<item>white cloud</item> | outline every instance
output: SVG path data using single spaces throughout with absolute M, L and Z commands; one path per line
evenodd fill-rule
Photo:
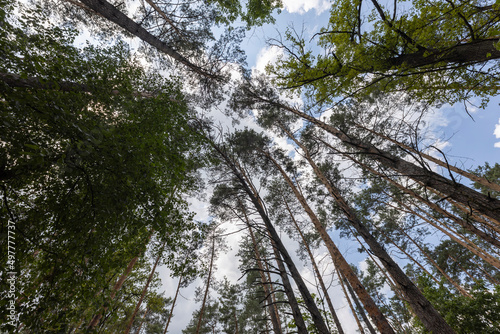
M 253 70 L 264 74 L 266 65 L 270 63 L 272 64 L 276 62 L 279 58 L 283 56 L 283 51 L 279 48 L 275 46 L 267 46 L 269 47 L 265 47 L 260 50 L 257 56 L 256 65 L 251 69 Z
M 495 129 L 493 134 L 494 134 L 496 138 L 500 138 L 500 120 L 499 118 L 499 123 L 495 125 Z M 494 147 L 499 148 L 500 148 L 500 142 L 498 142 L 494 144 Z
M 321 13 L 330 8 L 332 2 L 325 0 L 283 0 L 284 9 L 290 13 L 296 13 L 303 14 L 311 10 L 315 10 L 317 15 L 321 14 Z

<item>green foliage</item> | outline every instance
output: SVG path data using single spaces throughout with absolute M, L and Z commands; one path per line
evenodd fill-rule
M 132 57 L 123 42 L 106 48 L 90 46 L 80 49 L 73 46 L 76 31 L 51 25 L 42 12 L 19 7 L 20 16 L 13 17 L 2 8 L 0 18 L 8 17 L 0 33 L 1 73 L 11 73 L 19 78 L 36 83 L 21 87 L 0 80 L 0 188 L 1 194 L 0 221 L 14 223 L 16 227 L 16 269 L 20 274 L 17 287 L 25 296 L 18 306 L 25 327 L 38 332 L 54 330 L 79 321 L 83 313 L 91 317 L 100 305 L 94 296 L 111 287 L 133 257 L 142 255 L 152 230 L 167 242 L 172 253 L 189 245 L 190 239 L 178 237 L 187 230 L 196 229 L 181 193 L 195 189 L 196 181 L 191 172 L 203 162 L 197 156 L 201 142 L 189 126 L 190 113 L 180 91 L 180 84 L 146 72 Z M 3 223 L 1 234 L 2 244 L 6 244 L 7 232 Z M 2 252 L 2 264 L 7 255 Z M 1 308 L 7 300 L 2 298 Z
M 481 283 L 474 286 L 471 292 L 472 298 L 459 295 L 453 295 L 443 285 L 437 286 L 427 277 L 421 275 L 418 279 L 418 284 L 423 293 L 426 297 L 442 315 L 447 322 L 458 334 L 491 333 L 498 333 L 500 326 L 500 287 L 496 286 L 493 290 L 489 290 Z M 427 332 L 420 327 L 422 333 L 427 333 Z M 422 325 L 417 322 L 418 326 Z
M 471 171 L 478 176 L 486 178 L 489 181 L 493 183 L 500 184 L 500 164 L 496 163 L 492 166 L 486 162 L 484 166 L 478 166 L 475 170 Z M 480 190 L 483 194 L 487 194 L 490 198 L 500 198 L 500 192 L 492 190 L 476 182 L 474 184 L 474 188 Z
M 397 1 L 382 5 L 375 0 L 370 2 L 338 0 L 332 6 L 329 24 L 318 35 L 318 46 L 325 50 L 324 54 L 314 54 L 307 45 L 305 37 L 290 29 L 285 35 L 286 41 L 278 41 L 278 45 L 283 46 L 288 54 L 274 67 L 268 69 L 276 75 L 276 83 L 284 88 L 299 90 L 304 87 L 308 95 L 315 98 L 316 102 L 330 103 L 342 98 L 368 95 L 380 89 L 387 93 L 405 91 L 415 98 L 434 103 L 464 101 L 475 95 L 481 97 L 484 106 L 490 96 L 498 93 L 498 62 L 490 61 L 492 53 L 498 55 L 493 44 L 498 39 L 500 14 L 497 3 L 490 6 L 480 0 L 462 1 Z M 471 43 L 471 51 L 458 55 L 466 43 Z
M 235 21 L 239 18 L 246 23 L 248 30 L 253 26 L 260 26 L 267 23 L 274 23 L 275 19 L 271 14 L 275 9 L 279 14 L 282 4 L 281 0 L 248 0 L 244 4 L 238 0 L 210 0 L 209 3 L 215 3 L 221 12 L 216 20 L 221 23 L 229 24 Z

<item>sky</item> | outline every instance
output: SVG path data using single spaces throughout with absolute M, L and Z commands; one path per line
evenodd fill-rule
M 451 163 L 465 169 L 475 168 L 487 162 L 493 164 L 500 161 L 500 115 L 499 108 L 500 98 L 493 98 L 485 109 L 480 109 L 471 105 L 467 106 L 471 117 L 466 112 L 463 104 L 445 105 L 438 109 L 433 109 L 426 116 L 429 134 L 440 141 L 440 146 Z M 247 37 L 241 45 L 246 52 L 248 65 L 255 71 L 263 71 L 266 64 L 275 60 L 281 50 L 267 46 L 267 41 L 271 38 L 275 38 L 288 27 L 292 26 L 299 31 L 304 30 L 304 36 L 311 36 L 328 23 L 330 2 L 323 0 L 283 0 L 284 10 L 277 16 L 275 24 L 250 29 L 247 33 Z M 198 306 L 194 301 L 194 285 L 182 290 L 180 299 L 175 311 L 170 333 L 180 333 L 192 317 L 192 313 Z M 227 240 L 231 249 L 227 254 L 222 254 L 217 263 L 216 277 L 220 279 L 225 275 L 233 282 L 242 276 L 237 269 L 238 260 L 235 256 L 240 235 L 235 235 Z M 334 304 L 344 325 L 346 333 L 356 333 L 357 327 L 344 300 L 339 286 L 335 283 L 330 290 Z M 367 268 L 363 257 L 356 250 L 356 246 L 339 238 L 338 233 L 332 233 L 332 238 L 349 262 L 358 264 L 361 269 Z M 178 281 L 168 276 L 168 269 L 159 268 L 160 276 L 167 296 L 173 296 Z M 207 204 L 193 199 L 191 208 L 197 213 L 196 219 L 204 220 L 208 218 Z M 313 273 L 307 268 L 302 267 L 301 272 L 306 280 L 314 282 Z M 323 258 L 326 253 L 325 249 L 318 249 L 317 259 Z M 256 127 L 247 119 L 242 121 L 242 126 Z M 280 145 L 290 149 L 291 145 L 282 139 Z M 215 117 L 224 122 L 223 116 L 219 115 Z M 229 232 L 236 227 L 227 226 Z M 291 248 L 289 252 L 295 256 L 295 252 Z M 333 268 L 325 268 L 328 273 Z

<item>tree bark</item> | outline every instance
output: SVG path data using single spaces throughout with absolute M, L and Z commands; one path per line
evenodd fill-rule
M 167 333 L 170 322 L 173 315 L 173 312 L 175 305 L 180 289 L 183 277 L 181 274 L 176 290 L 176 291 L 172 304 L 169 315 L 163 334 L 165 334 Z
M 425 169 L 373 146 L 349 135 L 331 125 L 325 123 L 301 111 L 278 102 L 269 100 L 262 97 L 250 90 L 248 90 L 249 95 L 255 99 L 255 102 L 265 103 L 287 111 L 308 121 L 329 133 L 340 139 L 342 143 L 354 148 L 360 153 L 368 156 L 372 159 L 393 170 L 398 172 L 402 175 L 422 183 L 426 186 L 434 189 L 460 203 L 467 207 L 471 207 L 484 215 L 496 220 L 500 222 L 500 200 L 491 198 L 473 190 L 459 183 L 451 181 L 436 173 Z M 497 247 L 500 247 L 500 242 L 496 240 Z M 493 242 L 490 238 L 488 241 Z
M 288 278 L 288 273 L 287 273 L 282 259 L 275 242 L 271 239 L 272 246 L 276 261 L 280 274 L 281 280 L 282 278 L 283 287 L 292 311 L 292 315 L 299 334 L 308 334 L 307 328 L 305 324 L 296 298 L 294 294 L 293 289 Z
M 252 242 L 255 255 L 257 260 L 257 264 L 259 268 L 259 272 L 261 279 L 262 286 L 266 297 L 268 310 L 270 314 L 272 326 L 275 334 L 282 334 L 281 327 L 279 321 L 278 312 L 276 303 L 273 303 L 272 300 L 268 300 L 273 293 L 271 292 L 272 286 L 268 285 L 271 282 L 266 279 L 265 272 L 266 271 L 262 263 L 260 254 L 254 234 L 245 210 L 243 210 L 244 215 L 249 232 Z
M 212 272 L 214 258 L 215 256 L 215 235 L 213 235 L 212 244 L 211 256 L 210 260 L 209 271 L 207 278 L 206 288 L 204 294 L 197 325 L 195 334 L 199 334 L 203 317 L 204 310 L 209 290 Z
M 301 238 L 302 242 L 305 247 L 310 259 L 313 269 L 320 284 L 321 289 L 322 289 L 329 308 L 331 314 L 334 320 L 335 324 L 337 328 L 338 334 L 344 334 L 344 332 L 339 319 L 336 312 L 331 300 L 329 294 L 318 267 L 308 243 L 305 238 L 289 207 L 288 203 L 287 203 L 283 197 L 283 201 L 293 223 Z
M 135 265 L 138 259 L 138 256 L 135 256 L 129 263 L 125 271 L 120 277 L 113 287 L 113 289 L 110 296 L 110 300 L 112 301 L 116 295 L 116 294 L 121 288 L 123 284 Z M 89 330 L 93 330 L 98 324 L 100 320 L 102 317 L 103 312 L 106 312 L 107 308 L 108 307 L 104 306 L 102 311 L 101 311 L 93 317 L 91 321 L 87 327 Z
M 455 166 L 434 157 L 398 141 L 388 136 L 374 130 L 368 128 L 356 123 L 353 123 L 358 127 L 389 141 L 397 145 L 403 149 L 422 157 L 438 165 L 465 177 L 486 187 L 496 191 L 500 191 L 500 185 L 492 182 L 483 177 L 478 176 L 469 172 L 463 170 Z M 437 149 L 443 156 L 446 159 L 445 155 L 441 151 Z
M 376 333 L 373 327 L 367 317 L 360 303 L 348 281 L 343 277 L 339 279 L 343 280 L 345 285 L 351 296 L 356 306 L 356 308 L 361 316 L 367 327 L 370 333 L 371 334 L 376 334 Z
M 395 66 L 403 66 L 407 68 L 416 68 L 443 63 L 469 64 L 485 62 L 491 60 L 500 58 L 500 50 L 496 49 L 495 44 L 500 39 L 496 38 L 492 38 L 490 39 L 486 39 L 474 41 L 468 43 L 458 44 L 443 50 L 422 50 L 409 54 L 405 54 L 394 58 L 390 58 L 387 63 L 389 69 Z
M 329 193 L 342 210 L 350 223 L 369 246 L 372 251 L 380 260 L 389 273 L 393 278 L 403 293 L 407 298 L 408 303 L 427 329 L 437 334 L 450 333 L 455 333 L 438 312 L 434 308 L 431 304 L 390 256 L 385 249 L 373 236 L 365 225 L 361 222 L 356 213 L 343 197 L 339 189 L 334 186 L 326 177 L 315 163 L 306 147 L 301 143 L 289 132 L 284 128 L 282 128 L 288 135 L 304 152 L 306 158 L 317 176 L 327 189 Z M 352 287 L 356 290 L 354 284 L 348 279 Z M 288 179 L 290 186 L 293 187 L 290 180 Z M 364 300 L 358 295 L 363 303 Z
M 116 24 L 130 33 L 138 37 L 145 42 L 149 44 L 172 58 L 188 67 L 194 72 L 208 78 L 217 79 L 217 76 L 202 69 L 198 66 L 195 65 L 171 47 L 150 33 L 139 24 L 135 22 L 107 1 L 103 0 L 79 0 L 84 4 L 102 16 Z
M 137 314 L 139 310 L 143 300 L 146 294 L 150 284 L 153 278 L 158 264 L 161 259 L 166 242 L 166 240 L 161 246 L 160 250 L 153 267 L 149 276 L 143 289 L 139 300 L 137 303 L 133 313 L 130 319 L 124 332 L 124 334 L 128 334 L 129 333 L 134 321 Z

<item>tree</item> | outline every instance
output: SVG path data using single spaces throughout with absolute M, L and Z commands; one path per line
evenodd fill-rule
M 14 223 L 19 237 L 16 242 L 16 268 L 20 273 L 18 288 L 26 293 L 18 298 L 21 322 L 28 330 L 41 331 L 60 328 L 80 321 L 82 314 L 95 314 L 109 296 L 109 291 L 133 258 L 141 255 L 153 230 L 172 247 L 180 247 L 187 240 L 177 237 L 182 231 L 194 228 L 181 193 L 196 188 L 196 178 L 192 173 L 202 161 L 194 155 L 201 142 L 189 126 L 190 111 L 183 100 L 179 84 L 147 73 L 133 61 L 127 48 L 122 42 L 106 48 L 88 46 L 82 50 L 73 46 L 76 31 L 51 25 L 41 11 L 19 8 L 22 15 L 16 18 L 3 10 L 8 7 L 2 7 L 3 27 L 0 40 L 2 55 L 1 73 L 11 73 L 21 78 L 36 78 L 47 86 L 13 86 L 4 80 L 0 82 L 1 151 L 1 221 Z M 72 82 L 89 89 L 61 89 L 60 82 Z M 148 99 L 133 92 L 156 92 Z
M 498 4 L 491 4 L 480 1 L 454 1 L 442 0 L 431 3 L 417 0 L 408 2 L 399 1 L 383 4 L 376 0 L 355 2 L 338 0 L 332 8 L 329 24 L 312 37 L 318 39 L 317 45 L 325 50 L 324 55 L 314 53 L 309 49 L 303 36 L 291 29 L 285 34 L 286 42 L 275 41 L 286 53 L 277 66 L 269 68 L 277 76 L 276 82 L 280 87 L 290 89 L 306 89 L 316 102 L 333 102 L 338 98 L 366 96 L 377 90 L 388 92 L 404 91 L 414 97 L 431 103 L 464 101 L 474 96 L 480 96 L 485 104 L 498 90 L 498 63 L 496 59 L 500 58 L 498 43 L 500 13 Z

